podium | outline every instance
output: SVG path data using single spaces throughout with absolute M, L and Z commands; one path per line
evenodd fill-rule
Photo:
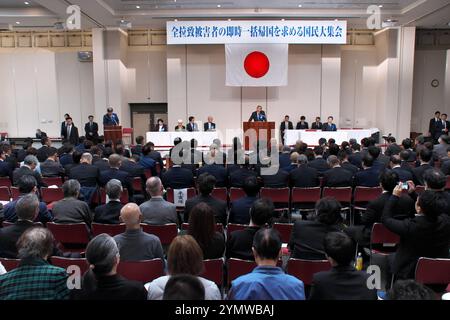
M 104 128 L 104 136 L 105 142 L 109 140 L 110 140 L 114 143 L 113 144 L 114 146 L 117 140 L 122 140 L 122 126 L 118 125 L 105 125 Z
M 275 122 L 243 122 L 244 140 L 244 144 L 245 150 L 250 150 L 253 145 L 254 145 L 255 141 L 250 141 L 250 136 L 253 140 L 253 132 L 255 132 L 257 141 L 261 138 L 267 140 L 267 147 L 270 151 L 271 145 L 271 139 L 274 138 L 275 132 Z

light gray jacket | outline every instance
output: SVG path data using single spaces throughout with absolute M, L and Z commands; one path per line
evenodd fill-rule
M 176 205 L 172 203 L 166 201 L 161 197 L 154 197 L 149 200 L 145 202 L 140 205 L 140 209 L 143 215 L 143 223 L 154 225 L 160 225 L 172 223 L 178 223 L 178 218 L 176 210 Z

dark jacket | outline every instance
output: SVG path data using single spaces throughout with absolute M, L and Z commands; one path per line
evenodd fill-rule
M 0 177 L 9 177 L 11 180 L 13 176 L 13 168 L 10 163 L 9 163 L 6 161 L 0 160 Z
M 95 208 L 95 212 L 94 216 L 93 221 L 97 223 L 108 224 L 119 224 L 120 222 L 119 215 L 120 217 L 120 211 L 124 205 L 119 201 L 111 201 L 106 204 L 102 205 L 101 205 Z
M 15 222 L 15 224 L 10 226 L 1 228 L 0 231 L 0 257 L 5 258 L 16 259 L 18 253 L 16 244 L 21 235 L 25 232 L 28 228 L 33 227 L 34 224 L 30 221 L 24 220 Z
M 303 122 L 305 123 L 299 122 L 298 122 L 296 126 L 296 130 L 305 130 L 309 129 L 309 125 L 308 122 Z
M 77 166 L 73 167 L 70 171 L 69 176 L 70 179 L 74 179 L 79 181 L 80 185 L 83 187 L 97 187 L 99 181 L 100 175 L 100 171 L 97 166 L 86 164 L 87 163 L 82 163 Z
M 262 178 L 264 187 L 269 188 L 283 188 L 288 187 L 289 179 L 289 173 L 281 169 L 279 169 L 275 175 L 265 175 L 261 176 Z
M 180 189 L 194 187 L 194 177 L 192 171 L 178 166 L 174 166 L 162 175 L 162 181 L 165 188 Z
M 353 164 L 347 161 L 348 162 L 343 162 L 341 163 L 341 167 L 349 171 L 354 175 L 359 171 L 359 168 Z
M 405 279 L 414 278 L 415 268 L 419 257 L 440 258 L 449 258 L 450 228 L 450 215 L 442 214 L 435 220 L 423 215 L 417 215 L 413 218 L 402 220 L 394 218 L 396 212 L 395 207 L 400 199 L 392 195 L 386 204 L 383 212 L 382 221 L 386 228 L 400 236 L 400 242 L 397 249 L 393 263 L 392 270 L 395 275 L 400 279 Z
M 90 226 L 92 219 L 89 207 L 86 202 L 82 201 L 72 198 L 66 198 L 56 202 L 53 207 L 52 211 L 55 217 L 54 222 L 59 223 L 67 223 L 65 224 L 74 223 L 81 223 L 83 222 Z
M 201 167 L 198 171 L 198 175 L 200 175 L 204 173 L 208 173 L 212 175 L 216 178 L 216 187 L 227 187 L 228 183 L 228 177 L 226 168 L 223 165 L 219 164 L 212 164 L 210 165 L 206 165 Z
M 216 124 L 215 123 L 211 123 L 211 129 L 209 129 L 209 122 L 205 122 L 207 123 L 204 123 L 204 131 L 213 130 L 217 129 L 216 128 Z
M 70 137 L 67 136 L 67 126 L 65 129 L 62 133 L 63 139 L 71 144 L 75 146 L 78 145 L 79 140 L 79 136 L 78 129 L 75 125 L 72 124 L 72 127 L 70 133 Z
M 354 181 L 354 185 L 356 186 L 371 187 L 378 187 L 379 185 L 379 172 L 376 168 L 372 167 L 369 168 L 364 170 L 359 171 L 355 174 Z
M 325 131 L 337 131 L 337 127 L 334 123 L 330 124 L 328 123 L 324 123 L 322 127 L 322 130 Z
M 318 171 L 314 168 L 310 167 L 305 164 L 303 164 L 290 172 L 290 184 L 292 187 L 307 188 L 318 187 L 320 183 L 318 176 Z
M 254 260 L 254 257 L 252 251 L 253 240 L 254 236 L 261 227 L 252 226 L 254 227 L 250 226 L 243 230 L 238 230 L 231 233 L 230 237 L 227 242 L 226 255 L 227 258 L 234 258 L 246 260 Z
M 85 135 L 88 140 L 90 140 L 93 138 L 97 138 L 98 136 L 98 123 L 94 122 L 92 124 L 92 128 L 89 121 L 85 125 L 84 129 L 85 131 Z
M 267 121 L 267 119 L 266 115 L 264 111 L 261 111 L 260 114 L 261 120 L 258 117 L 257 111 L 253 111 L 248 121 L 250 122 L 253 121 L 257 122 L 259 121 Z
M 352 186 L 352 184 L 353 174 L 349 171 L 341 167 L 336 167 L 329 170 L 324 173 L 323 182 L 323 186 L 328 187 L 336 188 L 341 187 L 348 187 Z
M 128 190 L 129 195 L 132 196 L 133 192 L 132 183 L 129 175 L 128 172 L 120 170 L 116 168 L 111 168 L 107 170 L 105 170 L 100 172 L 100 176 L 99 180 L 101 185 L 104 186 L 112 179 L 116 179 L 120 181 L 122 184 L 123 188 L 127 188 Z
M 257 197 L 250 197 L 246 196 L 232 202 L 230 212 L 229 219 L 228 223 L 241 224 L 250 224 L 250 209 L 255 201 L 259 198 Z
M 331 269 L 330 271 L 320 272 L 313 275 L 313 283 L 312 285 L 309 300 L 377 300 L 377 293 L 376 289 L 368 290 L 367 281 L 370 275 L 365 272 L 357 271 L 351 266 L 339 266 Z
M 41 175 L 37 172 L 32 170 L 26 166 L 22 166 L 22 167 L 15 169 L 13 173 L 13 182 L 14 186 L 18 186 L 18 182 L 22 176 L 27 175 L 29 175 L 34 176 L 37 182 L 38 188 L 45 187 L 47 187 L 47 184 L 43 183 Z
M 412 169 L 413 172 L 414 182 L 416 185 L 420 185 L 424 186 L 425 184 L 425 182 L 423 178 L 424 173 L 429 170 L 433 169 L 433 167 L 429 164 L 424 164 L 420 166 Z
M 238 169 L 233 171 L 230 175 L 230 186 L 233 187 L 242 188 L 245 180 L 248 177 L 256 177 L 257 173 L 256 172 L 252 170 L 247 168 L 242 167 Z
M 206 247 L 202 247 L 203 254 L 203 258 L 204 260 L 209 259 L 215 259 L 222 258 L 225 250 L 225 239 L 224 234 L 219 232 L 215 232 L 213 237 L 210 242 Z
M 313 122 L 311 128 L 311 129 L 316 130 L 322 130 L 323 125 L 320 121 L 319 123 Z
M 189 222 L 189 215 L 193 207 L 199 203 L 205 203 L 211 207 L 214 211 L 216 223 L 221 223 L 225 225 L 227 216 L 227 204 L 223 201 L 215 198 L 209 195 L 210 196 L 197 195 L 199 196 L 194 197 L 190 199 L 186 200 L 184 214 L 184 222 Z
M 309 166 L 317 170 L 319 174 L 323 174 L 324 172 L 329 170 L 330 168 L 328 165 L 326 160 L 320 157 L 321 158 L 316 158 L 308 163 Z
M 45 145 L 42 145 L 37 151 L 37 152 L 36 156 L 39 161 L 40 162 L 44 162 L 48 157 L 49 152 L 51 148 Z
M 398 175 L 401 182 L 413 181 L 413 175 L 410 171 L 402 169 L 401 167 L 397 167 L 391 170 L 395 172 L 398 174 Z
M 15 208 L 18 200 L 22 197 L 22 194 L 19 198 L 11 202 L 10 202 L 4 206 L 4 219 L 7 221 L 12 222 L 17 222 L 16 208 Z M 40 202 L 39 205 L 39 211 L 38 215 L 35 220 L 37 222 L 45 223 L 53 220 L 53 216 L 51 212 L 48 210 L 46 205 L 44 202 Z
M 44 162 L 40 164 L 40 168 L 42 176 L 47 177 L 54 177 L 63 176 L 65 171 L 64 170 L 64 169 L 60 163 L 49 159 L 48 159 L 44 161 Z

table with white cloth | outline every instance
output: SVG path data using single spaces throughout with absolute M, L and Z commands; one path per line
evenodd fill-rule
M 318 144 L 319 139 L 323 138 L 327 139 L 327 140 L 331 138 L 335 139 L 337 144 L 340 144 L 345 141 L 349 141 L 351 139 L 356 139 L 359 144 L 363 138 L 371 137 L 374 134 L 379 132 L 379 129 L 375 128 L 370 129 L 354 129 L 333 131 L 309 130 L 286 130 L 284 136 L 286 145 L 294 145 L 298 140 L 302 140 L 306 144 L 313 146 Z
M 178 132 L 147 132 L 146 137 L 146 141 L 149 142 L 149 141 L 153 142 L 156 147 L 170 147 L 174 145 L 174 139 L 178 137 L 185 141 L 189 141 L 192 139 L 196 139 L 198 143 L 198 146 L 210 146 L 213 142 L 213 140 L 219 138 L 219 134 L 216 131 L 198 132 L 180 131 Z

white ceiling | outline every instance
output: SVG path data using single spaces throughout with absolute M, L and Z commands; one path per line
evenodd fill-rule
M 344 19 L 348 21 L 349 28 L 364 29 L 368 15 L 366 11 L 368 6 L 374 4 L 383 6 L 381 10 L 383 20 L 388 19 L 397 19 L 399 25 L 416 26 L 422 28 L 447 28 L 450 21 L 450 0 L 365 0 L 361 1 L 351 0 L 318 1 L 306 0 L 207 0 L 146 0 L 142 1 L 124 0 L 30 0 L 28 5 L 19 0 L 0 0 L 0 25 L 11 24 L 15 29 L 23 28 L 52 27 L 55 22 L 64 22 L 67 17 L 66 9 L 69 4 L 76 4 L 81 7 L 83 14 L 82 28 L 87 29 L 98 26 L 118 26 L 119 20 L 124 19 L 132 22 L 133 28 L 141 27 L 159 29 L 164 28 L 166 21 L 175 19 L 283 19 Z

